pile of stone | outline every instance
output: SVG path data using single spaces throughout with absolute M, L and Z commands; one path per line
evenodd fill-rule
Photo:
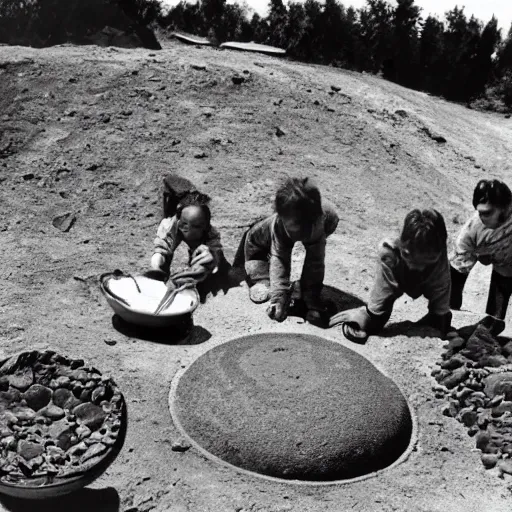
M 439 367 L 433 370 L 432 375 L 439 384 L 433 387 L 437 398 L 447 397 L 448 401 L 443 410 L 444 415 L 456 418 L 468 428 L 468 434 L 476 438 L 476 446 L 481 452 L 482 464 L 488 469 L 497 467 L 501 476 L 505 473 L 512 474 L 512 341 L 502 338 L 498 339 L 490 334 L 489 329 L 479 324 L 467 340 L 456 333 L 451 334 Z
M 0 481 L 15 483 L 28 478 L 45 478 L 48 484 L 56 477 L 67 477 L 82 473 L 102 460 L 117 442 L 122 426 L 124 406 L 123 396 L 113 381 L 91 366 L 86 366 L 83 360 L 70 359 L 49 351 L 42 352 L 31 351 L 9 358 L 0 364 Z

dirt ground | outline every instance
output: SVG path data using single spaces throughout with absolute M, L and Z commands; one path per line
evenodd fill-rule
M 52 510 L 159 512 L 236 511 L 410 511 L 497 512 L 510 510 L 512 482 L 484 469 L 474 442 L 461 424 L 440 414 L 444 401 L 433 397 L 431 371 L 441 354 L 444 341 L 410 323 L 424 315 L 426 302 L 403 299 L 397 303 L 389 328 L 360 348 L 345 340 L 339 328 L 324 331 L 291 317 L 279 325 L 268 320 L 264 308 L 250 303 L 243 285 L 209 298 L 194 314 L 195 328 L 187 345 L 158 343 L 118 331 L 112 326 L 112 312 L 98 289 L 98 275 L 118 268 L 135 273 L 147 269 L 160 214 L 159 186 L 164 173 L 177 171 L 213 197 L 213 224 L 220 229 L 228 260 L 232 260 L 243 231 L 252 219 L 271 211 L 271 200 L 280 180 L 287 175 L 312 176 L 340 214 L 340 223 L 327 248 L 325 281 L 349 305 L 355 296 L 365 300 L 372 280 L 374 251 L 381 237 L 398 233 L 405 213 L 413 207 L 434 206 L 444 213 L 451 238 L 471 211 L 471 192 L 478 178 L 493 176 L 512 182 L 512 119 L 478 112 L 365 75 L 247 53 L 190 47 L 171 42 L 160 51 L 64 46 L 41 50 L 0 46 L 0 341 L 0 357 L 27 349 L 52 347 L 65 354 L 83 358 L 115 378 L 128 400 L 129 426 L 125 446 L 112 467 L 88 489 L 48 506 Z M 261 331 L 307 332 L 331 338 L 364 354 L 401 387 L 418 416 L 418 441 L 408 460 L 376 477 L 352 484 L 317 487 L 270 482 L 214 464 L 193 449 L 181 453 L 170 450 L 179 434 L 170 422 L 168 395 L 173 376 L 200 352 L 236 336 Z M 469 278 L 462 311 L 454 315 L 454 326 L 463 327 L 484 315 L 490 269 L 479 266 Z M 52 226 L 52 219 L 68 212 L 77 219 L 67 233 Z M 3 510 L 43 510 L 43 506 L 1 499 Z M 232 80 L 235 75 L 244 79 L 239 85 Z M 300 268 L 300 252 L 294 262 Z

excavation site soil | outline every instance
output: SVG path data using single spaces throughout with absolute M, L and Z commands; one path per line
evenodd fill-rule
M 512 183 L 512 120 L 502 115 L 479 112 L 366 75 L 244 52 L 185 46 L 178 42 L 164 42 L 162 52 L 65 45 L 41 50 L 19 47 L 0 46 L 0 357 L 26 350 L 50 348 L 70 357 L 79 357 L 113 378 L 126 398 L 129 422 L 125 446 L 107 472 L 89 487 L 51 505 L 52 510 L 90 510 L 146 512 L 249 511 L 406 511 L 497 512 L 510 510 L 512 477 L 497 468 L 486 470 L 466 426 L 442 413 L 448 399 L 435 391 L 438 382 L 431 376 L 447 344 L 431 330 L 414 324 L 426 313 L 426 300 L 399 299 L 386 330 L 360 347 L 345 339 L 340 327 L 323 330 L 292 316 L 281 324 L 269 320 L 264 306 L 251 303 L 244 282 L 208 298 L 195 312 L 192 334 L 181 343 L 162 343 L 113 324 L 113 313 L 99 289 L 99 275 L 118 268 L 136 275 L 148 269 L 161 212 L 161 185 L 164 174 L 177 172 L 212 197 L 213 225 L 220 230 L 227 258 L 231 263 L 244 230 L 258 217 L 271 213 L 275 191 L 284 176 L 311 176 L 338 211 L 340 222 L 327 244 L 325 283 L 345 309 L 367 300 L 372 281 L 377 244 L 383 237 L 398 235 L 405 214 L 414 207 L 435 207 L 444 214 L 451 240 L 472 211 L 471 194 L 478 179 L 493 176 Z M 374 477 L 351 483 L 315 486 L 273 481 L 237 471 L 207 458 L 194 447 L 176 446 L 182 435 L 171 420 L 168 402 L 172 379 L 199 354 L 234 337 L 265 332 L 305 333 L 327 338 L 361 353 L 399 386 L 413 410 L 417 424 L 416 440 L 407 459 Z M 462 311 L 454 313 L 453 325 L 458 329 L 483 318 L 491 268 L 478 265 L 467 283 Z M 0 503 L 4 510 L 44 510 L 44 503 L 20 503 L 2 497 Z M 302 251 L 294 252 L 293 274 L 300 272 Z M 186 261 L 186 249 L 179 247 L 177 260 Z M 512 337 L 512 325 L 502 334 Z

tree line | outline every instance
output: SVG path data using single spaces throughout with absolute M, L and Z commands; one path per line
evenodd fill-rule
M 462 8 L 456 7 L 446 12 L 443 20 L 430 15 L 425 19 L 413 0 L 397 0 L 396 7 L 384 0 L 367 0 L 363 8 L 346 7 L 337 0 L 306 0 L 302 2 L 291 0 L 286 6 L 282 0 L 270 0 L 267 16 L 252 14 L 246 3 L 228 3 L 224 0 L 200 0 L 196 3 L 181 1 L 165 13 L 159 0 L 0 0 L 0 43 L 46 46 L 68 42 L 83 42 L 89 34 L 108 25 L 115 27 L 121 18 L 140 27 L 148 24 L 207 37 L 214 43 L 229 41 L 250 41 L 285 48 L 290 57 L 299 60 L 377 74 L 397 83 L 456 101 L 494 110 L 512 110 L 512 26 L 506 35 L 502 34 L 495 16 L 486 25 L 473 16 L 468 17 Z
M 397 5 L 393 6 L 385 0 L 366 0 L 365 6 L 359 9 L 345 6 L 337 0 L 326 0 L 322 4 L 318 0 L 290 1 L 287 6 L 280 0 L 270 0 L 268 14 L 265 18 L 257 14 L 250 15 L 246 4 L 227 4 L 225 0 L 200 0 L 196 3 L 188 3 L 182 0 L 166 14 L 158 16 L 158 23 L 163 26 L 207 37 L 216 42 L 230 41 L 253 41 L 286 49 L 289 56 L 298 60 L 378 74 L 387 79 L 408 87 L 429 92 L 449 99 L 468 103 L 474 101 L 482 107 L 492 109 L 512 108 L 512 27 L 504 38 L 494 16 L 486 25 L 473 16 L 468 18 L 463 8 L 455 7 L 447 12 L 443 20 L 433 16 L 422 17 L 420 8 L 414 4 L 414 0 L 397 0 Z

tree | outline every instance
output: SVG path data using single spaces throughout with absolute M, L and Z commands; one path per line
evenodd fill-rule
M 494 80 L 495 63 L 493 57 L 499 47 L 501 40 L 501 33 L 498 27 L 497 19 L 493 16 L 483 29 L 477 43 L 476 52 L 472 61 L 472 66 L 469 78 L 469 86 L 468 95 L 472 97 L 483 93 L 487 84 Z
M 319 22 L 323 28 L 321 40 L 321 44 L 319 49 L 322 59 L 326 63 L 337 63 L 341 62 L 343 49 L 342 45 L 343 41 L 343 23 L 345 15 L 345 8 L 335 0 L 326 0 L 324 7 L 319 19 Z
M 367 0 L 367 5 L 360 10 L 361 41 L 364 54 L 363 61 L 363 69 L 376 73 L 382 72 L 385 63 L 391 58 L 393 11 L 390 5 L 384 0 Z
M 391 52 L 391 64 L 386 70 L 385 77 L 407 86 L 415 86 L 418 82 L 418 71 L 419 49 L 418 26 L 420 19 L 420 8 L 414 5 L 414 0 L 397 0 L 398 4 L 393 14 L 393 30 L 391 40 L 392 47 Z
M 287 24 L 287 19 L 288 13 L 286 8 L 284 5 L 282 0 L 270 0 L 269 9 L 269 13 L 267 18 L 269 29 L 267 41 L 270 44 L 282 48 L 286 48 L 287 44 L 285 36 L 285 28 Z
M 419 48 L 419 74 L 421 78 L 418 86 L 435 94 L 441 94 L 444 89 L 445 64 L 444 45 L 444 24 L 435 17 L 429 16 L 424 22 L 420 37 Z

